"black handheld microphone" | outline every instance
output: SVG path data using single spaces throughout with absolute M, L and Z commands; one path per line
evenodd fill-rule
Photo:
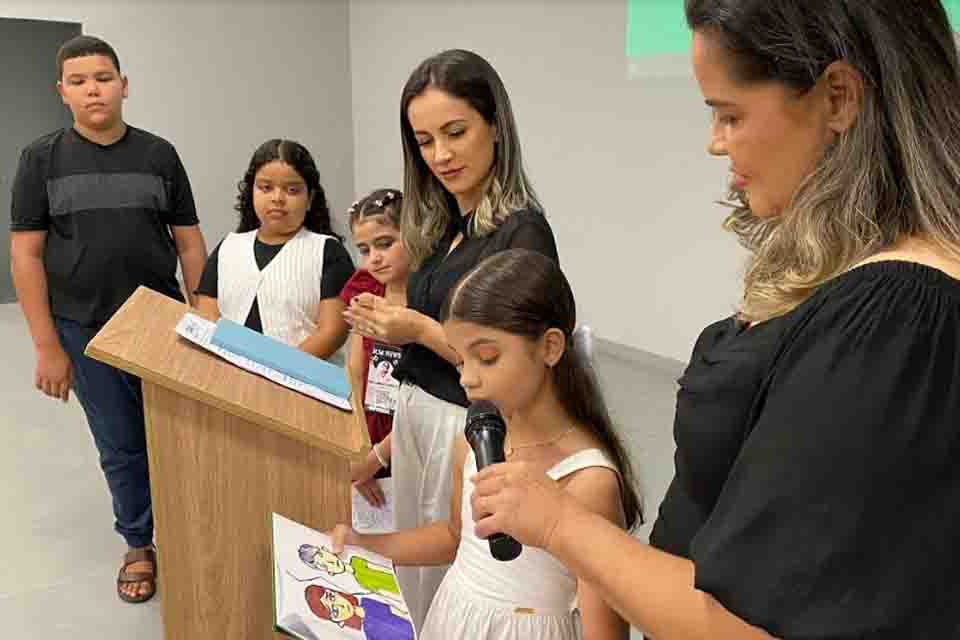
M 488 465 L 505 462 L 504 445 L 506 433 L 506 425 L 501 415 L 493 403 L 481 400 L 472 403 L 468 409 L 465 430 L 465 436 L 474 453 L 478 472 Z M 488 538 L 489 547 L 493 557 L 501 561 L 510 561 L 519 556 L 522 550 L 522 545 L 512 537 L 502 533 L 495 533 Z

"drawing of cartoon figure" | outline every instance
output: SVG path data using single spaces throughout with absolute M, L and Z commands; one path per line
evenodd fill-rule
M 389 568 L 372 562 L 360 556 L 355 555 L 351 557 L 349 564 L 344 563 L 342 559 L 324 547 L 304 544 L 299 547 L 299 556 L 304 563 L 312 568 L 324 571 L 333 576 L 344 574 L 350 574 L 361 587 L 366 590 L 394 600 L 399 600 L 400 590 L 395 578 Z
M 312 613 L 322 620 L 326 620 L 343 627 L 361 630 L 368 640 L 414 640 L 414 632 L 411 622 L 390 605 L 371 598 L 355 596 L 316 585 L 309 585 L 305 590 L 306 601 Z

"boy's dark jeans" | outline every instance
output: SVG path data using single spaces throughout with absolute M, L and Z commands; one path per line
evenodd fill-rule
M 72 365 L 74 393 L 82 406 L 99 453 L 100 463 L 112 495 L 116 531 L 122 535 L 130 547 L 145 547 L 153 542 L 153 525 L 141 386 L 139 378 L 83 355 L 87 345 L 99 330 L 99 327 L 89 328 L 62 318 L 53 318 L 61 344 L 68 355 Z

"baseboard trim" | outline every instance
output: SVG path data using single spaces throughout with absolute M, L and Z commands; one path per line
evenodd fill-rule
M 648 369 L 653 369 L 675 379 L 681 376 L 686 366 L 685 362 L 657 354 L 628 345 L 595 336 L 593 341 L 596 354 L 601 354 L 605 357 L 615 359 L 629 365 L 641 366 Z

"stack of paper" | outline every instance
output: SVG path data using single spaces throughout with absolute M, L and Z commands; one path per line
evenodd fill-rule
M 192 313 L 186 313 L 175 329 L 179 335 L 242 368 L 294 390 L 341 409 L 352 410 L 350 399 L 350 386 L 344 369 L 223 318 L 214 323 Z

